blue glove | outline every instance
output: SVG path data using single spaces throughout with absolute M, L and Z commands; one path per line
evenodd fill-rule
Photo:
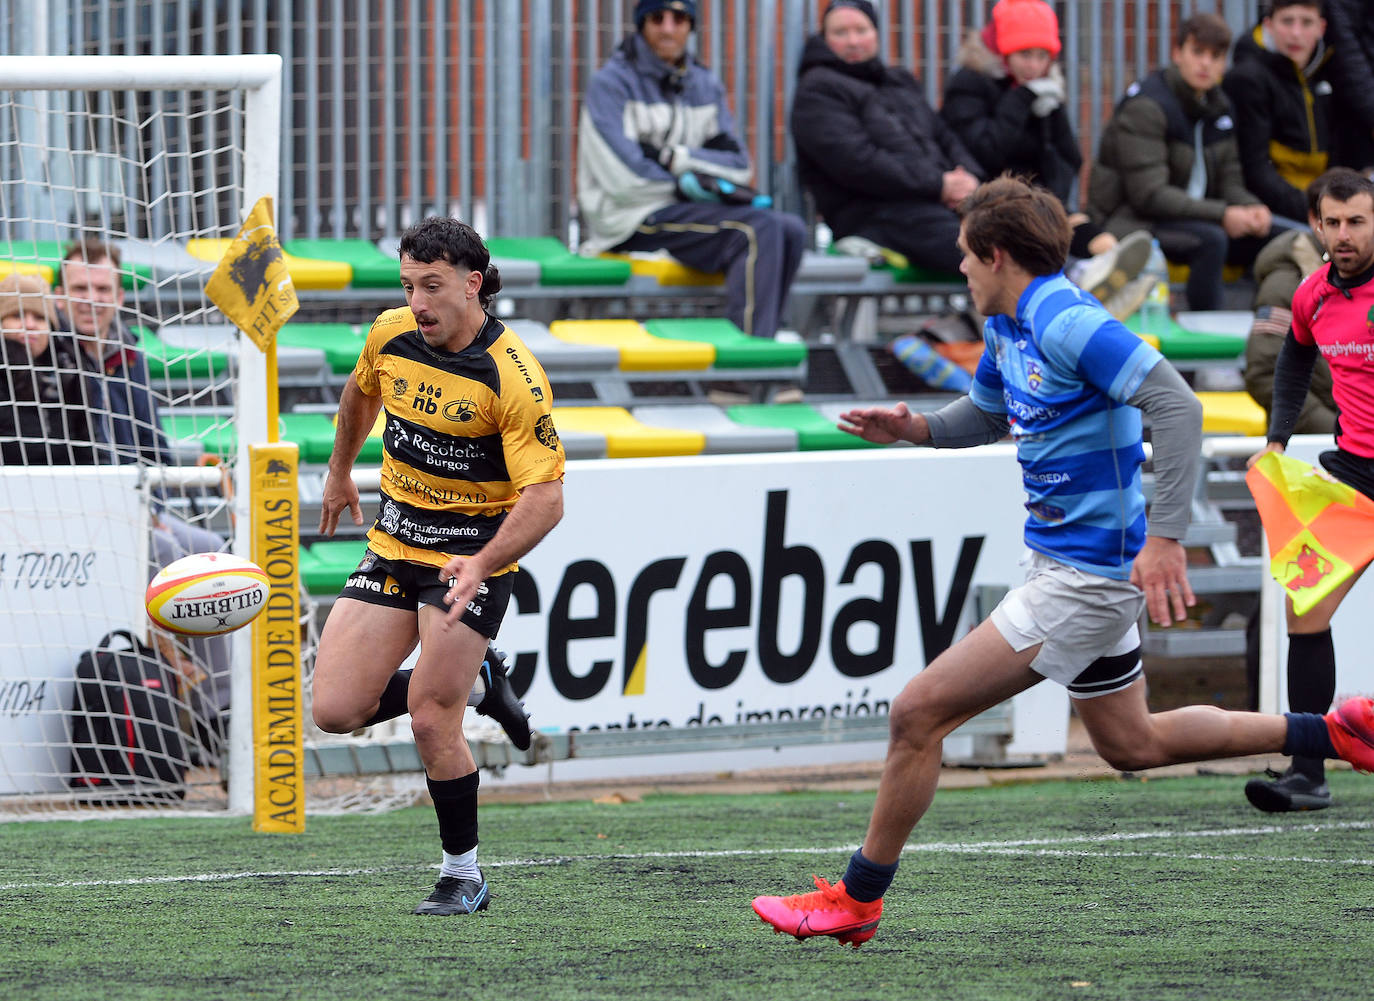
M 771 208 L 773 203 L 771 196 L 764 194 L 757 194 L 752 198 L 750 203 L 752 207 L 763 209 Z
M 705 188 L 694 172 L 687 171 L 677 177 L 677 188 L 684 198 L 693 202 L 720 202 L 721 200 L 718 194 Z

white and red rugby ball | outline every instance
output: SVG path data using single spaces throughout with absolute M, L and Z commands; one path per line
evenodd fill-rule
M 158 627 L 180 634 L 207 636 L 231 632 L 249 623 L 265 608 L 269 590 L 269 580 L 264 570 L 250 560 L 229 553 L 209 552 L 185 556 L 167 565 L 154 576 L 145 593 L 145 604 L 148 615 Z

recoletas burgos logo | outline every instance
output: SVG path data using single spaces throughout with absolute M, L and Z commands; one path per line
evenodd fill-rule
M 551 416 L 546 414 L 539 417 L 534 429 L 535 436 L 539 443 L 552 450 L 556 451 L 559 446 L 559 438 Z

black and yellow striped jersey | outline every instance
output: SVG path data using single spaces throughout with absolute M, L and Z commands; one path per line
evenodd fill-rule
M 368 536 L 370 549 L 381 557 L 441 566 L 453 555 L 472 555 L 490 540 L 526 485 L 562 479 L 566 458 L 551 417 L 551 392 L 545 372 L 520 339 L 495 318 L 489 316 L 472 344 L 456 354 L 431 348 L 418 331 L 411 309 L 404 307 L 383 312 L 372 325 L 353 375 L 365 395 L 382 397 L 384 457 L 381 472 L 381 508 Z

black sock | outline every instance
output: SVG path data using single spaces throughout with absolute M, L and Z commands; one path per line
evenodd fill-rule
M 871 902 L 879 899 L 885 894 L 893 879 L 898 867 L 898 862 L 887 865 L 876 863 L 866 858 L 861 849 L 855 851 L 849 862 L 843 881 L 846 892 L 854 899 L 861 902 Z
M 435 807 L 443 850 L 452 855 L 460 855 L 476 847 L 478 842 L 477 798 L 479 783 L 479 773 L 475 772 L 449 780 L 435 780 L 427 776 L 427 785 Z
M 1289 634 L 1287 685 L 1289 707 L 1295 713 L 1310 713 L 1323 714 L 1328 711 L 1335 694 L 1336 672 L 1334 648 L 1331 630 L 1327 629 L 1316 634 Z M 1292 768 L 1318 783 L 1324 781 L 1324 758 L 1299 753 L 1293 756 Z
M 389 680 L 380 698 L 379 710 L 363 724 L 369 727 L 405 714 L 408 710 L 407 701 L 411 670 L 397 670 Z

